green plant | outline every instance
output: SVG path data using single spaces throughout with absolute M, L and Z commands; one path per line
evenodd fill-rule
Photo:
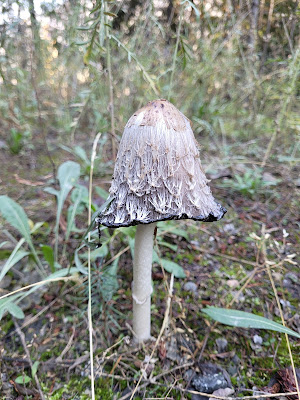
M 12 128 L 9 135 L 8 142 L 9 149 L 12 154 L 17 154 L 22 150 L 23 144 L 23 136 L 22 132 L 19 131 L 13 128 Z
M 242 195 L 247 196 L 252 198 L 256 195 L 268 192 L 271 186 L 277 185 L 280 181 L 279 179 L 271 181 L 264 180 L 262 168 L 253 169 L 247 168 L 243 175 L 236 174 L 233 176 L 233 180 L 225 179 L 221 185 L 221 186 L 232 189 L 231 190 L 240 192 Z
M 58 261 L 59 223 L 65 200 L 79 178 L 80 172 L 80 168 L 79 164 L 69 161 L 60 166 L 58 172 L 58 179 L 60 186 L 60 190 L 56 190 L 52 188 L 48 188 L 44 191 L 55 195 L 57 199 L 57 215 L 55 227 L 55 246 L 54 251 L 50 245 L 41 244 L 37 246 L 33 239 L 32 234 L 43 226 L 43 222 L 37 223 L 30 228 L 31 224 L 23 208 L 13 200 L 7 196 L 0 196 L 0 212 L 5 220 L 23 236 L 17 243 L 17 244 L 9 256 L 0 273 L 0 280 L 9 272 L 11 268 L 24 258 L 31 256 L 35 262 L 36 267 L 44 281 L 29 286 L 30 290 L 22 294 L 22 289 L 15 294 L 0 296 L 0 320 L 6 311 L 17 318 L 24 318 L 24 314 L 18 303 L 25 297 L 37 289 L 40 285 L 45 284 L 54 280 L 67 278 L 67 274 L 71 276 L 79 270 L 75 268 L 62 268 Z M 75 218 L 78 212 L 82 210 L 82 204 L 86 204 L 87 189 L 78 184 L 71 197 L 73 201 L 68 210 L 67 227 L 65 238 L 68 239 L 72 231 L 81 232 L 76 227 L 75 222 Z M 48 271 L 46 265 L 48 265 L 52 273 L 48 276 Z M 28 248 L 23 249 L 27 244 Z M 42 252 L 43 260 L 41 257 Z
M 56 196 L 57 202 L 56 224 L 54 229 L 55 235 L 54 258 L 55 262 L 57 262 L 58 256 L 59 229 L 59 224 L 62 211 L 64 203 L 69 193 L 73 188 L 75 186 L 80 175 L 80 168 L 79 164 L 71 161 L 67 161 L 60 166 L 58 170 L 58 179 L 60 187 L 60 190 L 57 190 L 51 187 L 46 188 L 45 191 Z
M 3 196 L 0 196 L 0 212 L 5 219 L 10 224 L 22 235 L 22 240 L 21 238 L 10 257 L 4 267 L 1 273 L 2 278 L 10 268 L 18 261 L 22 258 L 27 255 L 23 250 L 20 250 L 21 246 L 26 242 L 28 245 L 32 253 L 38 269 L 41 275 L 41 276 L 45 276 L 45 270 L 43 265 L 33 243 L 31 234 L 44 223 L 39 223 L 34 226 L 32 230 L 30 228 L 29 220 L 23 208 L 14 201 L 4 194 Z
M 0 296 L 0 320 L 1 320 L 5 312 L 9 312 L 13 317 L 21 319 L 25 317 L 25 316 L 22 310 L 18 305 L 19 302 L 42 286 L 48 284 L 52 282 L 61 281 L 76 280 L 75 274 L 79 272 L 77 268 L 63 268 L 56 272 L 47 276 L 44 280 L 35 283 L 27 286 L 28 287 L 17 289 L 17 290 L 2 296 Z
M 32 379 L 28 376 L 26 374 L 18 376 L 15 380 L 15 383 L 26 385 L 27 383 L 31 382 Z

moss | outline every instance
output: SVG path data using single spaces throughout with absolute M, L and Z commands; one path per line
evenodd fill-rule
M 12 329 L 14 325 L 13 320 L 11 318 L 7 318 L 7 321 L 5 322 L 1 321 L 1 331 L 6 334 L 11 330 L 9 329 Z
M 70 381 L 54 392 L 47 398 L 50 400 L 61 400 L 62 398 L 70 400 L 90 400 L 90 392 L 91 384 L 90 379 L 86 378 L 79 377 L 72 377 Z M 112 399 L 114 394 L 110 384 L 110 381 L 106 379 L 101 378 L 95 380 L 95 396 L 100 399 L 107 400 Z M 49 390 L 46 386 L 42 388 L 46 392 Z
M 41 354 L 41 361 L 46 361 L 52 358 L 52 357 L 57 356 L 57 357 L 61 355 L 62 349 L 59 348 L 59 347 L 56 347 L 49 349 L 45 351 Z
M 278 348 L 277 356 L 281 366 L 286 367 L 290 365 L 291 363 L 287 345 L 285 337 L 284 338 Z M 300 362 L 300 356 L 299 349 L 297 345 L 293 339 L 289 339 L 290 343 L 291 351 L 293 356 L 294 364 L 299 366 Z
M 236 376 L 232 376 L 234 377 L 231 377 L 231 382 L 233 386 L 233 387 L 237 387 L 238 383 L 237 377 Z
M 11 252 L 11 250 L 1 249 L 0 252 L 0 260 L 2 260 L 6 259 L 10 256 Z

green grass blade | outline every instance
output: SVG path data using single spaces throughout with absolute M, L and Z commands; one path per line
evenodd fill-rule
M 252 328 L 270 330 L 288 334 L 295 337 L 300 338 L 300 334 L 299 334 L 288 328 L 280 324 L 266 318 L 250 313 L 237 310 L 225 309 L 223 308 L 209 307 L 201 311 L 213 319 L 223 324 L 237 327 L 248 328 Z

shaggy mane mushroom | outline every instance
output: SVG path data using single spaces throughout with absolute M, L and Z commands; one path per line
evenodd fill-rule
M 151 318 L 150 309 L 152 288 L 151 283 L 151 276 L 153 245 L 153 238 L 155 226 L 157 221 L 188 219 L 199 221 L 211 222 L 221 219 L 226 211 L 213 197 L 201 164 L 198 147 L 189 120 L 167 100 L 161 99 L 150 102 L 132 115 L 125 127 L 118 151 L 110 193 L 111 202 L 108 206 L 97 218 L 98 224 L 113 228 L 137 225 L 134 254 L 132 291 L 133 301 L 133 329 L 139 342 L 149 339 L 150 335 Z

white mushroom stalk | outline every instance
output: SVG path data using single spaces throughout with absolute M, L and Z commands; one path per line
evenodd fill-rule
M 154 231 L 156 223 L 144 225 L 138 225 L 136 233 L 134 253 L 133 270 L 132 295 L 133 299 L 133 328 L 137 341 L 140 342 L 150 339 L 151 335 L 151 305 L 152 283 L 152 265 L 153 243 Z
M 114 171 L 110 194 L 112 200 L 106 209 L 97 218 L 98 223 L 108 227 L 124 227 L 138 224 L 137 230 L 135 248 L 133 280 L 133 328 L 139 342 L 150 338 L 151 271 L 153 244 L 153 235 L 155 222 L 169 220 L 190 219 L 209 222 L 221 219 L 226 211 L 213 197 L 201 164 L 198 147 L 189 120 L 167 100 L 156 100 L 149 103 L 132 115 L 125 127 L 119 149 Z

